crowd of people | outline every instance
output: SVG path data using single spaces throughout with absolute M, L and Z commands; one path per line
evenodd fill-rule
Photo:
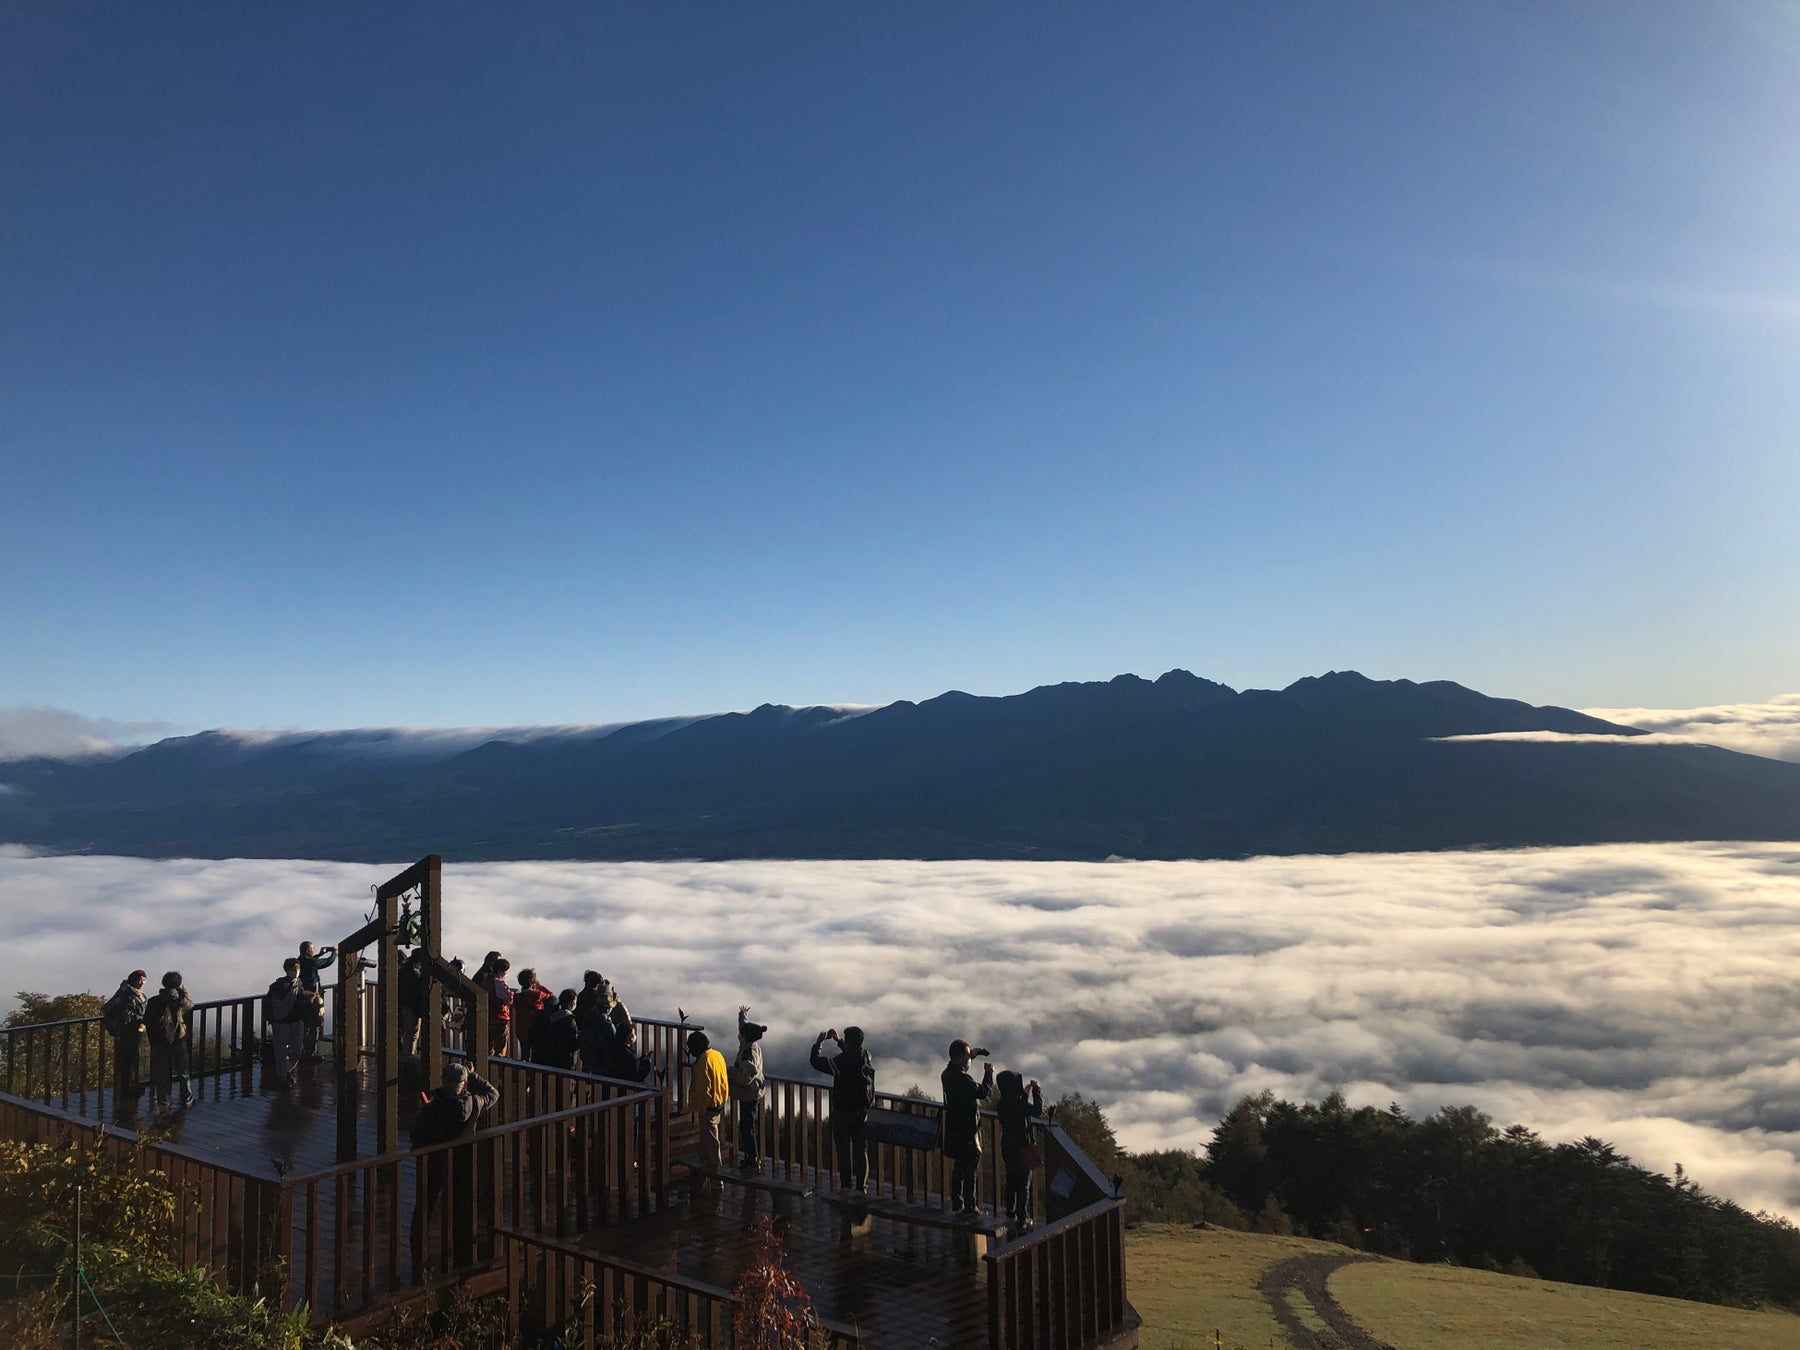
M 486 994 L 486 1026 L 468 1026 L 468 1002 L 446 993 L 434 1010 L 425 950 L 415 947 L 397 972 L 401 1053 L 416 1056 L 425 1018 L 436 1015 L 467 1037 L 484 1035 L 489 1054 L 639 1083 L 652 1079 L 658 1069 L 640 1047 L 637 1026 L 614 985 L 595 970 L 586 970 L 582 986 L 553 993 L 532 967 L 520 970 L 516 986 L 509 979 L 513 964 L 498 951 L 490 951 L 470 980 Z M 1043 1159 L 1032 1128 L 1044 1115 L 1041 1086 L 1015 1071 L 996 1072 L 988 1051 L 960 1037 L 950 1043 L 943 1072 L 940 1147 L 951 1165 L 951 1204 L 958 1215 L 979 1216 L 976 1180 L 982 1154 L 980 1113 L 988 1104 L 998 1117 L 1006 1218 L 1019 1230 L 1032 1224 L 1032 1175 Z M 142 1045 L 149 1043 L 151 1106 L 160 1112 L 172 1109 L 176 1086 L 184 1109 L 195 1105 L 190 1076 L 193 1002 L 178 971 L 167 972 L 156 995 L 144 996 L 148 973 L 136 969 L 104 1004 L 100 1020 L 114 1038 L 114 1107 L 121 1120 L 134 1116 L 144 1087 L 138 1080 Z M 769 1028 L 751 1020 L 747 1004 L 738 1008 L 735 1056 L 729 1063 L 701 1029 L 686 1038 L 689 1108 L 696 1117 L 703 1166 L 714 1173 L 726 1167 L 725 1113 L 735 1103 L 738 1134 L 731 1152 L 737 1169 L 761 1172 L 762 1100 L 766 1084 L 762 1042 Z M 875 1066 L 860 1026 L 821 1031 L 810 1046 L 809 1065 L 829 1080 L 830 1126 L 838 1181 L 847 1192 L 868 1192 L 870 1112 L 876 1111 Z M 263 1015 L 269 1031 L 273 1084 L 290 1087 L 299 1064 L 316 1060 L 324 1016 L 323 972 L 336 962 L 336 948 L 304 942 L 263 996 Z M 421 1107 L 411 1135 L 415 1148 L 470 1136 L 498 1099 L 498 1090 L 457 1060 L 443 1067 L 440 1084 Z M 976 1059 L 986 1060 L 979 1080 L 970 1071 Z

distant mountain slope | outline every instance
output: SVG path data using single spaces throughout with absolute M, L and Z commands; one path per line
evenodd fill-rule
M 0 839 L 58 850 L 161 856 L 278 856 L 389 860 L 435 849 L 452 858 L 911 857 L 1159 858 L 1709 838 L 1800 838 L 1800 766 L 1701 746 L 1626 743 L 1642 733 L 1569 710 L 1489 697 L 1451 682 L 1371 681 L 1351 671 L 1301 679 L 1283 690 L 1242 691 L 1173 670 L 1153 682 L 1126 674 L 1107 682 L 1058 684 L 999 699 L 956 693 L 868 710 L 763 706 L 751 712 L 605 727 L 470 733 L 336 732 L 259 739 L 218 732 L 167 740 L 113 761 L 29 760 L 0 767 Z M 1443 741 L 1442 737 L 1539 730 L 1617 737 L 1619 742 Z

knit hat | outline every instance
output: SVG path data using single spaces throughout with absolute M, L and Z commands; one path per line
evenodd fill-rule
M 453 1089 L 460 1088 L 465 1082 L 469 1075 L 469 1070 L 465 1064 L 459 1061 L 452 1061 L 444 1066 L 442 1074 L 442 1082 L 444 1087 Z
M 752 1043 L 759 1041 L 768 1030 L 767 1026 L 741 1019 L 739 1026 L 739 1035 L 745 1040 Z

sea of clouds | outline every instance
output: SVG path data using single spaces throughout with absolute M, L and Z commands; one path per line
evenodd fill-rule
M 1596 1133 L 1658 1171 L 1682 1163 L 1701 1185 L 1746 1205 L 1800 1218 L 1800 845 L 1710 843 L 1454 853 L 1099 864 L 958 862 L 514 863 L 446 867 L 447 948 L 474 960 L 493 947 L 560 987 L 599 967 L 643 1016 L 688 1015 L 727 1030 L 741 1001 L 770 1026 L 770 1070 L 803 1074 L 806 1044 L 825 1025 L 863 1024 L 887 1091 L 934 1082 L 947 1041 L 964 1034 L 1057 1093 L 1078 1089 L 1099 1099 L 1129 1147 L 1198 1147 L 1237 1097 L 1266 1088 L 1295 1099 L 1342 1089 L 1354 1104 L 1400 1103 L 1417 1114 L 1464 1102 L 1558 1140 Z M 332 942 L 361 923 L 372 885 L 400 868 L 318 862 L 39 857 L 0 849 L 0 989 L 107 991 L 131 967 L 181 968 L 198 998 L 261 990 L 301 938 Z

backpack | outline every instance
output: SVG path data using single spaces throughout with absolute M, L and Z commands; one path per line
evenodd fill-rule
M 135 1028 L 136 1023 L 128 1014 L 126 993 L 122 988 L 115 991 L 102 1007 L 99 1017 L 102 1026 L 107 1032 L 116 1037 L 124 1035 Z
M 264 1019 L 272 1023 L 292 1021 L 298 996 L 289 981 L 284 977 L 271 982 L 264 999 Z
M 147 1012 L 146 1026 L 153 1044 L 172 1048 L 180 1037 L 180 1018 L 176 1002 L 164 994 L 160 994 L 150 1000 Z

